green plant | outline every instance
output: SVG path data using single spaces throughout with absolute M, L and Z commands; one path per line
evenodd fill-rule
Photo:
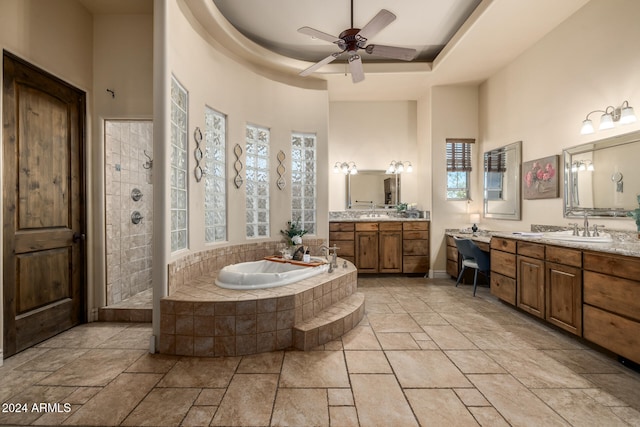
M 294 221 L 287 221 L 287 227 L 285 230 L 281 230 L 280 233 L 286 238 L 289 245 L 301 244 L 303 235 L 307 234 L 308 231 L 302 228 L 299 223 L 299 218 Z M 297 237 L 300 239 L 293 239 Z
M 637 209 L 636 209 L 627 213 L 627 216 L 633 217 L 635 221 L 639 231 L 640 231 L 640 208 L 639 208 Z M 640 195 L 637 196 L 638 203 L 640 206 Z
M 405 212 L 407 210 L 408 206 L 408 204 L 406 203 L 400 203 L 396 206 L 397 212 Z

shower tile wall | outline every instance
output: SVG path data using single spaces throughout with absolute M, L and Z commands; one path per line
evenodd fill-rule
M 105 143 L 106 235 L 107 255 L 106 299 L 107 305 L 111 305 L 152 287 L 152 208 L 153 204 L 151 179 L 152 170 L 150 162 L 152 158 L 152 121 L 145 121 L 106 120 L 105 125 Z M 139 211 L 143 218 L 139 224 L 132 224 L 131 216 L 134 211 Z M 131 194 L 134 187 L 142 192 L 142 197 L 138 202 L 132 199 Z

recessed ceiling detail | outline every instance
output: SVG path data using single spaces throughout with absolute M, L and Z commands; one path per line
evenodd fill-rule
M 241 34 L 261 46 L 283 56 L 316 63 L 326 58 L 336 51 L 336 47 L 321 39 L 313 39 L 296 31 L 302 27 L 307 26 L 331 34 L 339 35 L 347 28 L 352 28 L 351 22 L 360 29 L 384 8 L 397 17 L 393 24 L 385 27 L 374 39 L 377 44 L 403 47 L 416 50 L 417 54 L 414 61 L 431 63 L 481 2 L 481 0 L 354 0 L 353 18 L 351 19 L 350 0 L 241 0 L 211 0 L 221 13 Z M 367 62 L 404 62 L 395 58 L 387 58 L 381 55 L 367 56 Z

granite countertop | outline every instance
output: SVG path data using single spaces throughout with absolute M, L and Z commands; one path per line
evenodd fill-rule
M 424 222 L 429 221 L 429 219 L 423 218 L 414 218 L 392 217 L 371 217 L 369 218 L 348 218 L 330 219 L 329 222 L 391 222 Z
M 446 235 L 471 238 L 475 240 L 486 242 L 490 242 L 492 237 L 497 237 L 551 245 L 577 249 L 629 256 L 640 257 L 640 240 L 635 236 L 635 232 L 617 232 L 612 230 L 608 230 L 613 238 L 612 242 L 601 243 L 589 242 L 580 242 L 560 240 L 545 237 L 536 233 L 524 234 L 520 234 L 512 232 L 490 231 L 480 231 L 473 235 L 472 233 L 459 230 L 447 230 Z

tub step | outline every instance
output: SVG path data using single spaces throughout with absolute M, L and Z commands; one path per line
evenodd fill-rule
M 340 337 L 357 325 L 364 316 L 364 304 L 365 298 L 363 293 L 356 292 L 329 307 L 321 312 L 316 317 L 293 327 L 294 348 L 301 350 L 309 350 Z

